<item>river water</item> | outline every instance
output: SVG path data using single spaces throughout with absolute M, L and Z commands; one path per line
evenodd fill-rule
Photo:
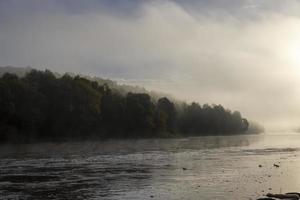
M 145 199 L 174 200 L 183 200 L 188 199 L 192 200 L 237 199 L 255 199 L 269 192 L 278 193 L 300 191 L 300 134 L 271 134 L 243 136 L 198 137 L 179 139 L 153 139 L 94 142 L 51 143 L 19 145 L 1 145 L 0 150 L 0 199 L 16 199 L 44 200 L 51 199 L 94 200 L 98 199 L 117 200 L 136 200 Z

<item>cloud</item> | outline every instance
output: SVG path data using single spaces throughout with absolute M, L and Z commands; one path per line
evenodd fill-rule
M 294 1 L 284 4 L 280 0 L 276 3 L 269 1 L 219 1 L 190 1 L 184 3 L 175 1 L 149 1 L 135 4 L 133 9 L 121 1 L 111 5 L 104 1 L 100 4 L 95 2 L 81 6 L 82 1 L 75 1 L 70 8 L 67 1 L 60 1 L 46 5 L 42 4 L 28 4 L 24 12 L 13 14 L 18 10 L 13 3 L 1 7 L 11 8 L 0 15 L 4 16 L 0 22 L 0 65 L 31 66 L 43 69 L 47 68 L 60 72 L 69 71 L 125 80 L 129 83 L 139 83 L 147 88 L 171 93 L 181 99 L 203 103 L 220 103 L 230 108 L 239 110 L 247 117 L 265 123 L 268 127 L 283 126 L 295 126 L 300 119 L 300 109 L 298 105 L 300 94 L 299 86 L 300 62 L 297 58 L 297 51 L 300 47 L 299 35 L 300 31 L 300 20 L 296 14 L 295 8 L 299 8 L 300 3 Z M 134 15 L 129 11 L 134 10 Z

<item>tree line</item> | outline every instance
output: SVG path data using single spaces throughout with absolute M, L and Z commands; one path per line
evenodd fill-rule
M 44 71 L 32 70 L 24 76 L 20 77 L 6 72 L 0 79 L 0 141 L 27 142 L 41 140 L 87 139 L 96 138 L 102 139 L 109 138 L 138 138 L 217 135 L 246 133 L 248 126 L 248 121 L 242 117 L 238 111 L 233 112 L 224 108 L 220 105 L 208 105 L 206 104 L 202 106 L 197 103 L 188 104 L 184 103 L 177 105 L 165 97 L 154 100 L 149 94 L 143 93 L 132 93 L 122 94 L 112 90 L 109 86 L 105 84 L 101 85 L 95 81 L 78 76 L 73 77 L 66 74 L 57 78 L 51 71 Z

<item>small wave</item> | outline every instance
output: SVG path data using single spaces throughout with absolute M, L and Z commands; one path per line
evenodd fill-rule
M 4 176 L 0 176 L 0 182 L 12 182 L 16 183 L 33 182 L 46 182 L 52 180 L 58 180 L 59 178 L 58 176 L 48 175 L 8 175 Z
M 262 154 L 279 153 L 284 153 L 295 152 L 300 151 L 300 148 L 267 148 L 263 149 L 246 149 L 241 151 L 248 154 Z

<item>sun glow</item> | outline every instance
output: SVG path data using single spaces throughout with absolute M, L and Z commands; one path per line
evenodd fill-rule
M 295 40 L 292 42 L 289 43 L 291 44 L 287 45 L 287 47 L 282 49 L 280 57 L 282 57 L 283 58 L 285 63 L 289 66 L 293 68 L 298 72 L 300 71 L 300 39 L 299 41 Z
M 290 59 L 293 63 L 294 64 L 300 67 L 300 43 L 297 45 L 293 45 L 291 49 L 289 51 L 289 57 Z

